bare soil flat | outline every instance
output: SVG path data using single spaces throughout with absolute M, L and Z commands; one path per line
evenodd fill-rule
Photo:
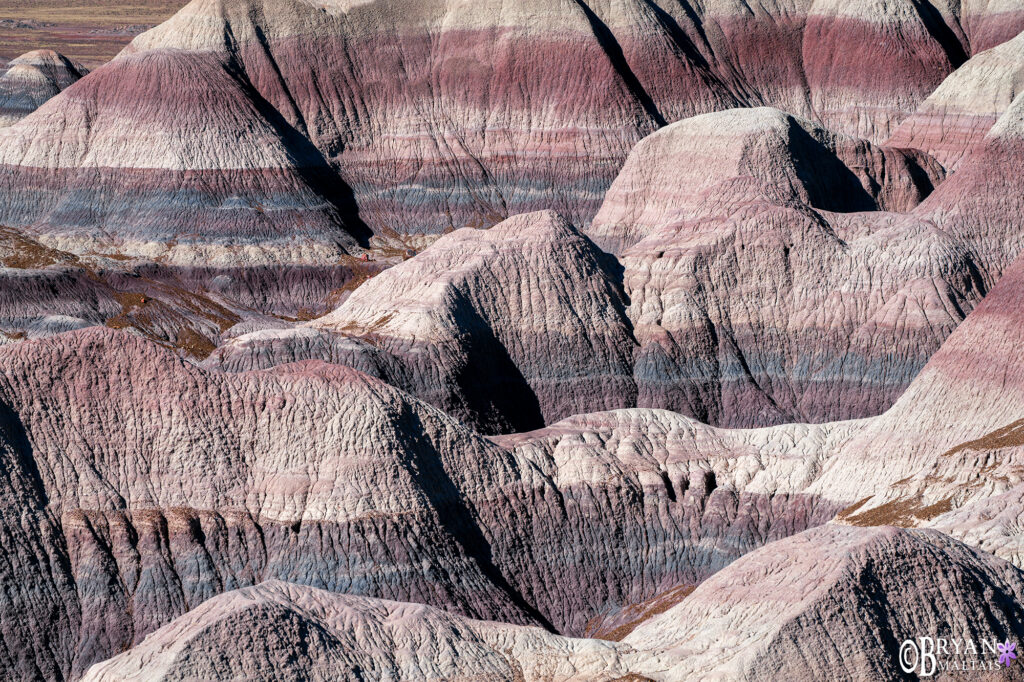
M 187 0 L 72 0 L 68 2 L 53 0 L 0 0 L 0 65 L 30 50 L 44 48 L 53 49 L 92 68 L 96 67 L 112 58 L 137 34 L 163 21 L 187 3 Z

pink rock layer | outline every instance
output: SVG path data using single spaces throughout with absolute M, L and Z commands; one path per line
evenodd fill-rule
M 332 310 L 352 292 L 357 283 L 388 267 L 386 261 L 365 262 L 351 257 L 329 265 L 178 266 L 146 259 L 133 259 L 117 254 L 90 253 L 79 256 L 44 245 L 18 230 L 0 227 L 0 299 L 0 344 L 60 333 L 72 329 L 98 325 L 130 330 L 200 361 L 223 342 L 256 330 L 283 329 Z M 331 355 L 310 349 L 302 358 L 330 359 Z M 218 366 L 238 365 L 225 359 Z M 243 369 L 257 368 L 252 362 Z M 372 372 L 372 366 L 359 367 Z M 353 360 L 342 363 L 356 366 Z
M 906 531 L 890 527 L 854 529 L 829 525 L 771 544 L 740 559 L 703 584 L 677 606 L 641 625 L 623 641 L 634 648 L 659 650 L 676 663 L 663 672 L 664 679 L 729 678 L 756 680 L 841 678 L 856 679 L 892 679 L 900 677 L 913 656 L 901 650 L 904 641 L 921 637 L 946 638 L 945 651 L 936 652 L 944 665 L 997 666 L 996 644 L 1024 636 L 1020 621 L 1024 574 L 1009 563 L 974 550 L 935 531 Z M 969 638 L 977 651 L 957 653 L 951 641 L 955 638 L 964 649 Z M 942 594 L 942 599 L 921 598 L 927 594 Z
M 984 137 L 996 122 L 1010 107 L 1014 99 L 1024 86 L 1024 35 L 1019 35 L 1011 40 L 976 54 L 952 74 L 923 102 L 915 113 L 900 124 L 886 143 L 898 147 L 911 147 L 924 150 L 931 154 L 950 170 L 955 169 L 963 156 L 984 143 Z
M 842 515 L 851 522 L 873 523 L 881 519 L 917 526 L 956 509 L 967 510 L 991 497 L 1008 493 L 1024 482 L 1024 451 L 1016 445 L 1016 428 L 1024 401 L 1024 371 L 1014 350 L 1020 345 L 1024 304 L 1024 260 L 1018 258 L 981 302 L 945 342 L 891 409 L 866 424 L 864 429 L 842 446 L 810 491 L 841 490 L 858 504 Z M 971 528 L 960 523 L 960 537 L 965 537 Z M 859 461 L 851 470 L 852 457 Z
M 907 157 L 899 150 L 863 147 L 794 123 L 796 119 L 772 110 L 735 110 L 686 119 L 650 136 L 635 148 L 589 231 L 599 243 L 622 253 L 629 316 L 640 348 L 635 363 L 639 405 L 676 410 L 719 425 L 757 426 L 788 421 L 823 421 L 876 415 L 892 404 L 950 332 L 987 293 L 1024 246 L 1018 219 L 1024 209 L 1016 170 L 1024 156 L 1024 105 L 1018 96 L 982 140 L 961 159 L 956 173 L 928 194 L 941 172 L 928 157 Z M 907 213 L 857 211 L 887 205 Z
M 725 567 L 765 543 L 822 523 L 846 506 L 845 521 L 869 523 L 862 514 L 905 492 L 931 506 L 938 495 L 975 502 L 1024 482 L 1021 461 L 973 461 L 972 448 L 951 450 L 966 437 L 982 436 L 1023 405 L 1013 353 L 972 355 L 980 380 L 970 383 L 942 368 L 942 351 L 895 408 L 876 419 L 825 425 L 795 424 L 756 430 L 719 430 L 667 411 L 633 409 L 579 416 L 534 433 L 483 439 L 442 414 L 350 369 L 310 362 L 236 375 L 205 372 L 136 337 L 98 328 L 0 349 L 0 391 L 4 420 L 0 454 L 6 461 L 0 530 L 26 558 L 1 567 L 13 589 L 0 604 L 5 614 L 3 663 L 22 677 L 75 676 L 219 591 L 274 577 L 333 590 L 430 603 L 470 616 L 548 624 L 561 632 L 580 634 L 595 615 L 609 614 L 682 584 L 707 583 L 675 608 L 685 615 L 691 596 L 704 621 L 664 614 L 638 627 L 626 642 L 635 648 L 680 649 L 673 663 L 656 662 L 669 679 L 707 673 L 723 663 L 687 654 L 688 628 L 730 631 L 743 622 L 751 645 L 734 647 L 729 662 L 776 660 L 786 669 L 822 637 L 818 623 L 839 619 L 852 602 L 872 614 L 908 581 L 927 590 L 941 580 L 964 605 L 953 612 L 1016 619 L 979 600 L 974 575 L 1015 595 L 1017 570 L 932 534 L 842 530 L 871 551 L 854 553 L 826 533 L 749 554 L 747 562 Z M 984 347 L 971 336 L 991 329 L 987 342 L 1003 350 L 1023 329 L 1013 316 L 1021 288 L 1013 269 L 948 343 L 948 352 Z M 908 614 L 947 622 L 924 601 L 884 614 L 889 629 L 919 627 L 898 619 Z M 870 565 L 887 596 L 860 602 L 864 581 L 846 580 L 851 555 L 855 577 Z M 868 636 L 861 629 L 829 628 L 858 643 Z M 863 671 L 861 659 L 839 657 L 830 663 Z M 913 508 L 908 513 L 877 517 L 914 523 Z
M 588 232 L 603 246 L 621 254 L 630 320 L 638 346 L 634 367 L 639 406 L 671 409 L 720 426 L 753 427 L 792 421 L 819 422 L 880 414 L 892 403 L 984 291 L 960 245 L 928 223 L 894 212 L 913 208 L 944 177 L 940 166 L 925 154 L 882 147 L 834 133 L 775 109 L 761 108 L 712 113 L 678 122 L 646 138 L 634 149 Z
M 4 603 L 4 609 L 23 609 L 28 628 L 67 629 L 67 646 L 11 652 L 4 660 L 33 678 L 32 666 L 47 666 L 71 677 L 224 588 L 275 576 L 331 589 L 440 604 L 476 616 L 531 623 L 507 582 L 497 588 L 490 580 L 501 578 L 477 519 L 507 494 L 475 477 L 464 489 L 460 482 L 477 465 L 496 473 L 515 465 L 506 454 L 427 407 L 404 403 L 395 390 L 346 368 L 315 364 L 246 375 L 211 374 L 195 369 L 154 344 L 122 332 L 101 328 L 2 348 L 4 404 L 12 407 L 4 440 L 16 475 L 25 477 L 28 492 L 19 495 L 43 495 L 48 505 L 35 525 L 39 544 L 58 555 L 50 581 L 74 580 L 77 589 L 58 598 L 69 615 L 64 623 L 47 618 L 48 626 L 30 614 L 53 610 L 44 597 Z M 24 400 L 40 380 L 52 406 L 32 415 Z M 78 406 L 53 423 L 43 413 L 59 404 Z M 25 561 L 3 570 L 34 573 L 36 562 Z M 333 435 L 333 414 L 351 422 Z M 3 528 L 21 529 L 20 521 L 5 514 Z M 285 432 L 300 439 L 278 450 Z M 323 460 L 310 471 L 306 468 L 320 450 Z M 45 524 L 58 523 L 61 532 L 54 536 Z M 479 496 L 470 508 L 462 495 Z M 450 458 L 470 457 L 460 465 Z

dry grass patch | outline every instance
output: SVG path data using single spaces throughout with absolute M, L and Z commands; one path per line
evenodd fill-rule
M 153 0 L 146 2 L 126 0 L 73 0 L 69 2 L 54 0 L 5 0 L 0 6 L 0 59 L 10 60 L 32 50 L 45 48 L 55 50 L 93 69 L 108 61 L 124 48 L 136 35 L 164 21 L 186 4 L 188 0 Z

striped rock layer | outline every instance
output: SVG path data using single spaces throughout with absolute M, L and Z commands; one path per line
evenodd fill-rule
M 1024 364 L 1019 363 L 1024 295 L 1019 169 L 1024 158 L 1024 107 L 1013 65 L 1021 11 L 1014 2 L 772 2 L 757 5 L 618 2 L 481 3 L 338 0 L 199 0 L 0 135 L 0 223 L 0 329 L 0 564 L 0 670 L 14 679 L 261 679 L 770 679 L 897 677 L 901 640 L 928 632 L 1004 642 L 1021 639 Z M 491 231 L 459 229 L 387 272 L 349 267 L 367 238 L 498 223 Z M 300 326 L 272 317 L 308 318 L 310 304 L 329 315 Z M 573 639 L 596 632 L 620 642 Z
M 573 457 L 580 467 L 560 471 L 565 450 L 543 432 L 514 443 L 487 441 L 434 409 L 352 369 L 308 361 L 267 371 L 230 374 L 195 369 L 154 343 L 100 327 L 0 348 L 5 458 L 4 513 L 0 529 L 31 557 L 4 565 L 3 583 L 15 586 L 2 603 L 4 623 L 0 661 L 25 678 L 77 677 L 90 665 L 127 648 L 153 630 L 220 592 L 274 578 L 334 591 L 431 604 L 477 618 L 535 624 L 579 635 L 595 613 L 646 598 L 669 585 L 698 582 L 751 547 L 825 521 L 835 506 L 789 494 L 770 481 L 804 480 L 802 460 L 760 461 L 761 437 L 739 435 L 736 458 L 721 458 L 721 439 L 729 437 L 672 413 L 622 415 L 623 428 L 650 432 L 652 452 L 614 455 L 595 439 L 593 451 Z M 742 494 L 716 492 L 719 481 L 746 483 L 762 467 L 767 471 Z M 616 486 L 600 471 L 616 472 Z
M 696 589 L 681 604 L 639 626 L 623 642 L 640 650 L 654 648 L 673 663 L 652 679 L 899 679 L 906 665 L 921 665 L 909 652 L 900 659 L 903 642 L 921 637 L 944 638 L 947 654 L 939 653 L 935 663 L 997 668 L 998 643 L 1018 640 L 1024 633 L 1020 624 L 1023 573 L 1015 566 L 932 531 L 907 531 L 894 528 L 844 528 L 830 524 L 767 546 L 740 559 Z M 978 654 L 968 654 L 966 640 L 971 640 Z M 954 637 L 964 653 L 955 655 Z M 921 599 L 927 593 L 941 598 Z M 962 674 L 954 668 L 951 677 Z
M 861 422 L 865 425 L 840 451 L 812 488 L 816 490 L 834 490 L 841 485 L 848 499 L 856 500 L 856 505 L 843 515 L 854 522 L 883 519 L 913 525 L 943 518 L 939 515 L 957 509 L 966 509 L 989 498 L 1012 493 L 1024 480 L 1024 454 L 1018 446 L 1017 428 L 1024 396 L 1024 368 L 1012 350 L 1021 342 L 1021 305 L 1024 300 L 1024 260 L 1018 259 L 974 310 L 937 351 L 893 407 L 879 417 Z M 841 457 L 859 453 L 859 474 L 851 476 L 850 467 L 839 464 Z M 884 452 L 899 452 L 899 457 L 889 458 Z
M 946 338 L 996 282 L 1023 244 L 1016 216 L 1024 209 L 1014 170 L 1021 161 L 1019 103 L 1013 104 L 948 180 L 934 159 L 921 152 L 883 147 L 829 131 L 773 108 L 738 109 L 685 119 L 647 137 L 634 149 L 587 234 L 622 259 L 619 267 L 559 217 L 545 212 L 517 216 L 489 230 L 463 230 L 445 237 L 405 263 L 364 283 L 334 312 L 304 330 L 240 335 L 218 350 L 211 366 L 238 372 L 314 357 L 359 367 L 490 433 L 520 431 L 583 412 L 633 406 L 669 409 L 718 426 L 753 427 L 789 422 L 821 422 L 878 415 L 891 406 Z
M 232 371 L 266 368 L 302 359 L 321 359 L 354 366 L 417 396 L 488 433 L 531 429 L 577 413 L 639 405 L 670 409 L 722 426 L 758 426 L 790 421 L 818 422 L 879 414 L 891 405 L 945 338 L 994 283 L 1020 246 L 1013 168 L 1020 158 L 1019 107 L 1015 102 L 944 184 L 941 169 L 923 153 L 874 146 L 769 108 L 720 112 L 678 122 L 638 144 L 589 232 L 599 244 L 621 253 L 624 268 L 618 267 L 563 220 L 548 212 L 519 216 L 489 231 L 462 230 L 362 286 L 334 313 L 308 328 L 234 332 L 207 365 Z M 245 306 L 280 312 L 259 302 L 268 279 L 251 274 L 232 284 L 214 268 L 200 277 L 202 297 L 226 301 L 233 315 L 246 319 Z M 177 346 L 182 336 L 173 327 L 192 329 L 213 344 L 224 337 L 223 316 L 213 321 L 129 325 Z M 21 328 L 66 329 L 66 323 L 36 319 Z M 289 279 L 309 284 L 322 276 L 312 271 Z M 346 284 L 319 296 L 349 296 Z M 110 314 L 82 314 L 82 320 L 111 320 Z M 297 284 L 280 281 L 273 299 Z
M 923 102 L 915 113 L 900 123 L 887 140 L 886 145 L 920 149 L 930 153 L 949 170 L 954 170 L 963 156 L 983 141 L 985 135 L 1024 88 L 1024 34 L 977 54 L 955 71 Z
M 14 226 L 29 225 L 50 235 L 52 244 L 80 253 L 92 249 L 207 263 L 217 258 L 217 247 L 244 247 L 256 241 L 258 248 L 236 254 L 236 263 L 301 259 L 300 252 L 339 254 L 356 243 L 346 229 L 337 189 L 325 187 L 332 175 L 320 153 L 277 114 L 238 74 L 211 56 L 157 52 L 130 56 L 103 67 L 39 109 L 31 118 L 0 132 L 0 162 L 14 169 L 0 177 L 7 203 L 4 220 Z M 139 125 L 126 125 L 125 112 L 138 117 Z
M 624 668 L 624 648 L 606 641 L 566 639 L 535 628 L 472 620 L 427 606 L 330 593 L 277 581 L 269 581 L 211 599 L 191 613 L 155 632 L 144 643 L 111 660 L 94 666 L 83 680 L 137 680 L 222 679 L 241 676 L 248 680 L 423 680 L 608 680 Z
M 788 421 L 818 422 L 875 415 L 890 407 L 944 339 L 991 288 L 1024 245 L 1017 217 L 1024 210 L 1016 170 L 1024 157 L 1021 117 L 1024 101 L 1016 97 L 994 125 L 959 162 L 956 173 L 930 191 L 942 176 L 928 156 L 829 136 L 781 112 L 766 109 L 723 112 L 683 120 L 643 140 L 632 153 L 588 231 L 598 243 L 620 254 L 629 317 L 640 349 L 634 363 L 639 405 L 673 409 L 722 426 L 757 426 Z
M 309 319 L 333 309 L 350 294 L 358 283 L 387 267 L 392 261 L 364 262 L 350 256 L 330 265 L 194 265 L 176 265 L 145 259 L 129 259 L 115 253 L 76 254 L 45 246 L 18 229 L 0 228 L 0 344 L 47 336 L 74 329 L 98 325 L 130 330 L 200 361 L 209 355 L 223 342 L 250 331 L 292 327 L 296 321 Z M 329 357 L 310 350 L 304 357 Z
M 900 643 L 928 631 L 946 635 L 943 663 L 961 663 L 947 655 L 971 641 L 978 652 L 961 658 L 995 666 L 999 644 L 1020 638 L 1024 573 L 1007 563 L 971 549 L 935 531 L 905 531 L 893 528 L 861 529 L 826 526 L 772 544 L 741 559 L 699 587 L 680 604 L 645 622 L 621 643 L 561 637 L 533 628 L 469 620 L 428 607 L 334 594 L 274 581 L 218 596 L 161 629 L 134 648 L 92 668 L 84 678 L 90 681 L 220 679 L 243 675 L 248 679 L 362 680 L 371 679 L 552 681 L 673 680 L 692 678 L 769 680 L 836 677 L 870 679 L 900 677 Z M 919 595 L 936 593 L 942 599 L 921 599 Z M 919 664 L 908 653 L 904 663 Z
M 746 427 L 793 421 L 820 422 L 879 414 L 891 404 L 984 292 L 963 245 L 929 223 L 895 211 L 912 209 L 942 175 L 932 159 L 825 135 L 823 131 L 775 110 L 754 109 L 710 114 L 676 123 L 639 144 L 611 189 L 590 231 L 599 242 L 620 250 L 630 317 L 639 346 L 634 369 L 639 405 L 670 409 L 722 426 Z
M 4 614 L 22 613 L 25 625 L 4 630 L 3 664 L 25 678 L 77 677 L 91 664 L 131 645 L 150 631 L 219 592 L 273 577 L 338 591 L 443 605 L 475 617 L 536 623 L 538 616 L 500 575 L 486 528 L 499 526 L 497 519 L 481 525 L 479 517 L 504 512 L 509 492 L 523 504 L 531 498 L 530 484 L 505 491 L 498 482 L 520 478 L 507 472 L 518 465 L 509 455 L 429 408 L 404 400 L 396 390 L 347 368 L 313 363 L 247 375 L 209 374 L 188 365 L 159 346 L 126 333 L 100 328 L 2 348 L 5 469 L 13 472 L 3 489 L 13 500 L 5 505 L 4 532 L 26 536 L 37 558 L 4 565 L 4 585 L 20 585 L 3 601 Z M 55 643 L 42 649 L 31 641 L 38 635 Z M 34 411 L 32 395 L 47 396 Z M 17 509 L 38 510 L 31 520 Z M 74 584 L 72 591 L 49 586 Z
M 5 583 L 18 586 L 4 601 L 4 665 L 30 678 L 74 677 L 219 592 L 275 578 L 338 592 L 431 604 L 476 618 L 546 625 L 564 634 L 583 635 L 589 623 L 675 588 L 727 576 L 733 561 L 765 544 L 837 518 L 846 524 L 940 525 L 944 515 L 1000 504 L 1024 482 L 1022 461 L 1002 427 L 1019 412 L 1024 399 L 1011 388 L 1020 365 L 1004 344 L 1020 343 L 1020 279 L 1012 268 L 940 350 L 896 406 L 874 419 L 818 425 L 791 424 L 754 430 L 720 430 L 671 412 L 639 408 L 577 416 L 535 432 L 483 439 L 439 412 L 349 368 L 308 362 L 234 375 L 194 368 L 150 342 L 110 330 L 85 330 L 1 348 L 5 470 L 3 532 L 26 558 L 6 565 Z M 951 524 L 959 538 L 991 541 L 992 531 L 964 520 Z M 971 339 L 983 333 L 999 352 L 989 356 Z M 662 670 L 695 665 L 689 655 Z M 977 366 L 973 383 L 956 373 Z M 779 578 L 787 582 L 803 572 L 796 568 Z
M 1011 37 L 1024 22 L 1020 8 L 974 4 L 952 7 L 907 1 L 857 4 L 825 0 L 756 4 L 619 2 L 467 3 L 448 0 L 309 3 L 303 0 L 194 0 L 170 20 L 135 39 L 122 55 L 0 140 L 0 224 L 32 226 L 85 243 L 114 232 L 135 253 L 155 248 L 153 242 L 201 240 L 268 243 L 287 252 L 288 237 L 324 244 L 366 236 L 354 213 L 375 233 L 439 233 L 451 227 L 490 225 L 516 213 L 552 208 L 580 226 L 595 214 L 602 195 L 634 143 L 655 129 L 686 116 L 738 106 L 772 105 L 856 136 L 881 141 L 966 58 Z

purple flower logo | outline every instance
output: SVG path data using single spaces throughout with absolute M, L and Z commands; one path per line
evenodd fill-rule
M 998 644 L 997 647 L 1000 654 L 998 661 L 999 664 L 1004 664 L 1009 668 L 1011 661 L 1017 658 L 1017 656 L 1014 652 L 1017 643 L 1012 643 L 1007 640 L 1004 644 Z

